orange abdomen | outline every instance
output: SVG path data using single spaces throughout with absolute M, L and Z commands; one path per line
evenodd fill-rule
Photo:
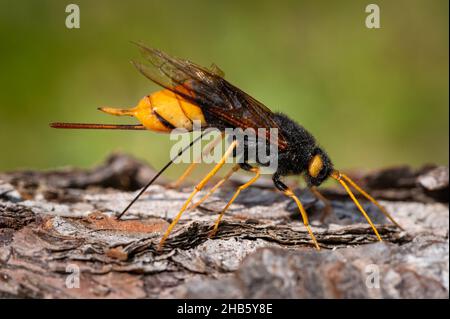
M 124 115 L 136 117 L 147 129 L 160 132 L 169 132 L 175 128 L 183 128 L 190 131 L 193 129 L 193 123 L 195 120 L 198 125 L 202 126 L 207 125 L 201 108 L 191 103 L 185 99 L 169 90 L 164 90 L 158 91 L 141 99 L 136 107 L 129 109 L 120 109 L 105 107 L 99 109 L 109 114 L 122 116 Z

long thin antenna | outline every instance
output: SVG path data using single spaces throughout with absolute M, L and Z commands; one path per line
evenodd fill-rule
M 356 198 L 353 193 L 345 182 L 342 178 L 343 176 L 340 172 L 336 171 L 332 171 L 331 177 L 338 181 L 344 188 L 354 203 L 370 225 L 373 230 L 379 241 L 382 241 L 382 239 L 378 232 L 377 228 L 375 226 L 371 220 L 367 213 Z
M 173 161 L 183 154 L 186 150 L 190 149 L 195 143 L 202 139 L 202 138 L 205 133 L 205 130 L 200 136 L 195 139 L 187 146 L 181 150 L 179 152 L 176 156 L 172 159 L 154 176 L 147 184 L 134 198 L 121 213 L 117 216 L 117 220 L 119 220 L 129 209 L 139 198 L 148 188 L 148 187 L 152 185 L 155 180 L 173 163 Z
M 341 177 L 345 179 L 348 183 L 358 191 L 365 197 L 379 208 L 382 213 L 389 219 L 390 219 L 392 223 L 402 230 L 404 230 L 395 220 L 386 210 L 381 204 L 380 204 L 371 196 L 355 183 L 354 181 L 344 174 L 341 174 Z

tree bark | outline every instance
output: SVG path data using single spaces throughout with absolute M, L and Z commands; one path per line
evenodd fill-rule
M 155 172 L 148 166 L 125 155 L 115 154 L 102 165 L 91 170 L 67 169 L 47 172 L 23 171 L 0 174 L 0 297 L 69 298 L 448 298 L 448 237 L 449 221 L 448 198 L 448 168 L 429 166 L 416 170 L 406 167 L 391 168 L 369 173 L 353 172 L 352 176 L 376 197 L 405 229 L 401 230 L 389 223 L 373 204 L 362 201 L 384 241 L 378 242 L 371 228 L 343 191 L 337 188 L 325 188 L 322 193 L 331 200 L 333 211 L 323 221 L 324 205 L 307 190 L 298 188 L 296 192 L 307 209 L 313 230 L 323 250 L 316 251 L 298 213 L 295 203 L 274 190 L 269 181 L 264 180 L 242 193 L 226 214 L 215 237 L 211 239 L 208 235 L 217 216 L 236 188 L 247 176 L 235 178 L 197 209 L 185 213 L 161 252 L 156 249 L 162 234 L 191 192 L 192 186 L 177 190 L 168 188 L 163 180 L 152 186 L 130 210 L 123 221 L 113 219 Z

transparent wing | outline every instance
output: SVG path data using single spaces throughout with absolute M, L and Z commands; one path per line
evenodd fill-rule
M 223 71 L 213 64 L 212 71 L 188 61 L 172 57 L 165 53 L 156 49 L 149 48 L 141 44 L 137 44 L 144 58 L 148 63 L 133 62 L 137 69 L 145 76 L 154 82 L 199 106 L 203 112 L 211 115 L 209 125 L 227 126 L 256 129 L 263 128 L 279 128 L 275 121 L 273 112 L 260 102 L 225 80 L 223 76 Z M 278 135 L 278 145 L 281 149 L 288 145 L 282 135 Z

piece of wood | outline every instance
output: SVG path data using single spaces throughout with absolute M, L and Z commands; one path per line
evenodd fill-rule
M 116 154 L 99 167 L 86 171 L 71 169 L 44 172 L 24 171 L 0 174 L 0 297 L 67 298 L 363 298 L 448 298 L 448 197 L 441 195 L 448 190 L 448 167 L 428 168 L 416 171 L 409 168 L 390 169 L 403 184 L 390 182 L 385 170 L 366 174 L 353 174 L 371 191 L 375 190 L 391 201 L 381 201 L 407 231 L 400 231 L 383 218 L 374 205 L 364 202 L 369 214 L 373 218 L 384 241 L 378 243 L 371 229 L 349 199 L 337 188 L 326 189 L 323 193 L 332 200 L 333 212 L 321 223 L 323 206 L 308 190 L 295 190 L 309 212 L 313 230 L 323 249 L 319 252 L 314 249 L 294 203 L 269 187 L 268 182 L 264 181 L 243 192 L 226 214 L 215 238 L 209 239 L 208 234 L 217 216 L 242 178 L 237 178 L 195 210 L 185 213 L 161 252 L 155 251 L 161 235 L 191 192 L 189 187 L 177 190 L 167 188 L 162 184 L 153 185 L 120 222 L 111 217 L 122 210 L 135 193 L 155 172 L 149 167 L 127 156 Z

